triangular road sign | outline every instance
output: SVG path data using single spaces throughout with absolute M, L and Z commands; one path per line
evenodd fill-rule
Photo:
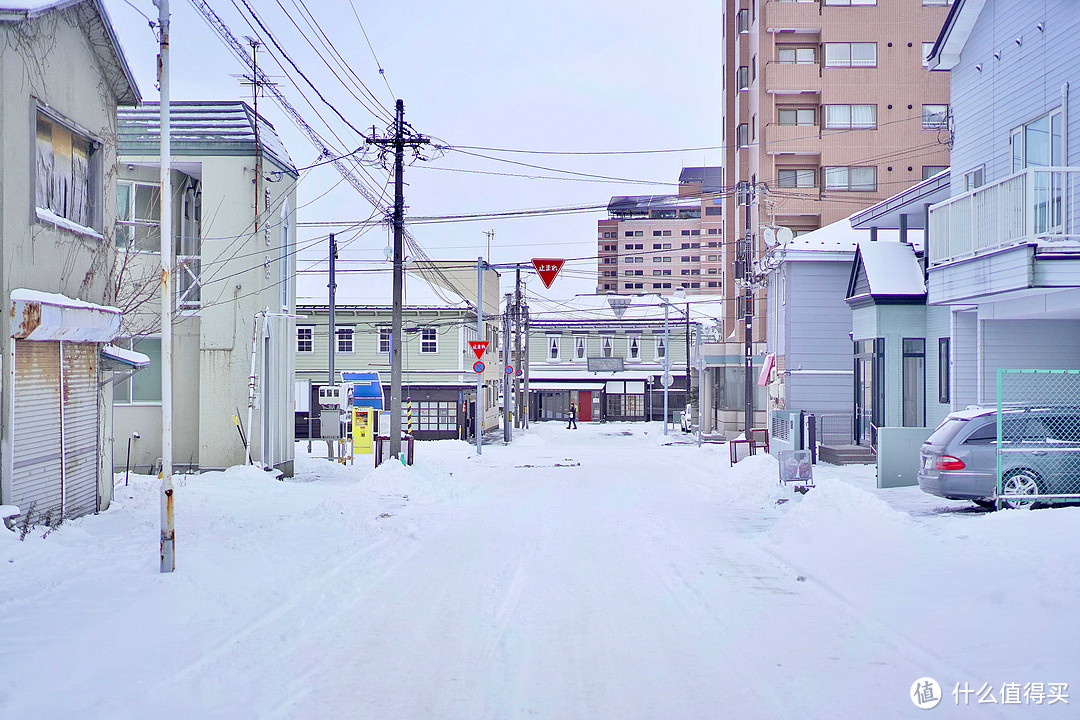
M 470 345 L 474 353 L 479 360 L 483 355 L 489 343 L 488 341 L 469 341 L 469 345 Z
M 546 288 L 549 288 L 563 266 L 565 259 L 545 258 L 533 258 L 532 262 L 535 268 Z

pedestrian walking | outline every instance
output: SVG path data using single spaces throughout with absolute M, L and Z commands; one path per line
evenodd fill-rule
M 571 402 L 569 409 L 569 417 L 567 429 L 577 429 L 576 416 L 577 418 L 577 409 L 575 403 Z

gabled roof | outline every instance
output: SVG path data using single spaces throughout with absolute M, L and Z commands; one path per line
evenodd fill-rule
M 928 65 L 931 70 L 949 71 L 959 62 L 961 53 L 987 0 L 955 0 L 928 57 Z
M 240 101 L 175 101 L 170 103 L 170 123 L 171 151 L 174 156 L 242 155 L 252 156 L 256 151 L 256 115 L 250 106 Z M 160 148 L 160 103 L 151 102 L 130 110 L 123 110 L 118 113 L 118 155 L 123 156 L 157 156 Z M 258 145 L 264 156 L 272 161 L 283 171 L 295 175 L 294 165 L 273 125 L 261 116 L 257 117 Z
M 859 242 L 852 267 L 846 298 L 848 304 L 855 307 L 871 304 L 925 304 L 927 292 L 921 265 L 913 247 L 906 243 L 880 240 L 876 241 L 863 240 Z
M 103 70 L 103 74 L 119 105 L 133 106 L 141 102 L 141 95 L 113 28 L 110 18 L 101 0 L 0 0 L 0 23 L 18 23 L 37 18 L 49 12 L 72 8 L 77 13 L 80 25 L 90 40 L 89 44 Z
M 723 189 L 723 167 L 709 166 L 711 167 L 684 167 L 681 172 L 679 178 L 679 184 L 702 183 L 702 192 L 715 192 Z

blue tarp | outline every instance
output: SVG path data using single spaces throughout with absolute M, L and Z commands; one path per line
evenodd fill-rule
M 383 409 L 383 391 L 378 372 L 356 373 L 342 372 L 343 382 L 353 385 L 353 399 L 352 403 L 354 407 L 370 407 L 379 410 Z

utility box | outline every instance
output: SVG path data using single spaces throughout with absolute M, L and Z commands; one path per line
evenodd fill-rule
M 373 450 L 373 440 L 375 432 L 375 410 L 371 408 L 354 407 L 352 415 L 353 454 L 371 454 Z
M 322 408 L 320 415 L 320 420 L 321 438 L 325 440 L 333 440 L 341 438 L 341 410 L 336 406 L 330 409 Z
M 319 401 L 321 408 L 326 409 L 332 408 L 339 409 L 342 407 L 342 401 L 343 395 L 341 387 L 332 385 L 319 386 Z

